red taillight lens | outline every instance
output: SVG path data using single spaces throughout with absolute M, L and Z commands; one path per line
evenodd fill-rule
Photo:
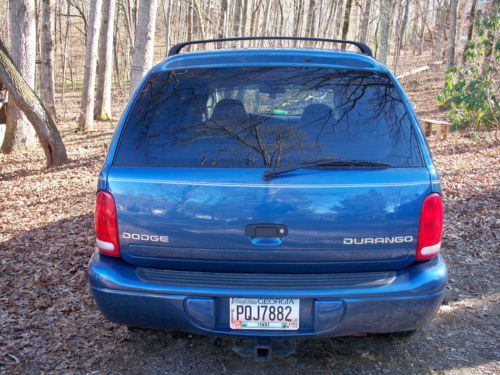
M 440 251 L 444 216 L 443 204 L 441 196 L 438 194 L 434 193 L 427 196 L 424 200 L 422 207 L 419 226 L 418 240 L 416 258 L 418 260 L 423 260 L 431 258 L 437 255 Z
M 96 197 L 95 220 L 95 226 L 97 247 L 98 247 L 101 253 L 108 255 L 119 257 L 120 253 L 118 235 L 117 219 L 115 202 L 111 193 L 104 191 L 99 191 Z

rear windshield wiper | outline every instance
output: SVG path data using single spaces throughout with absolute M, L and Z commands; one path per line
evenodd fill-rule
M 392 167 L 392 165 L 387 163 L 371 161 L 355 160 L 320 160 L 312 162 L 307 162 L 292 166 L 280 167 L 276 167 L 263 173 L 263 181 L 269 181 L 274 177 L 280 175 L 300 169 L 307 168 L 323 168 L 346 167 L 372 167 L 385 168 Z

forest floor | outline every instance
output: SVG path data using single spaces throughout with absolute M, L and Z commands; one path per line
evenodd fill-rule
M 195 335 L 142 329 L 132 329 L 107 322 L 99 312 L 91 296 L 87 282 L 87 263 L 94 250 L 93 209 L 97 176 L 114 128 L 110 123 L 99 123 L 93 133 L 76 133 L 75 115 L 60 125 L 71 162 L 63 167 L 46 170 L 43 154 L 39 150 L 0 156 L 0 374 L 52 373 L 113 374 L 261 374 L 265 373 L 316 374 L 322 373 L 413 374 L 500 374 L 500 238 L 499 143 L 489 133 L 466 137 L 453 133 L 447 141 L 431 140 L 432 153 L 442 175 L 446 211 L 443 252 L 450 270 L 449 286 L 445 300 L 433 322 L 407 342 L 377 336 L 337 338 L 300 343 L 297 355 L 268 363 L 256 363 L 251 359 L 242 359 L 232 352 L 230 343 Z M 417 84 L 418 91 L 408 91 L 422 116 L 441 117 L 432 102 L 433 90 Z M 422 77 L 431 83 L 432 77 Z

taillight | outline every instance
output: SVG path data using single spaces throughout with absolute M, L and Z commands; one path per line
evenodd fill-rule
M 426 197 L 423 202 L 420 218 L 417 247 L 416 260 L 423 260 L 431 258 L 435 256 L 439 253 L 441 246 L 441 242 L 443 227 L 444 214 L 442 198 L 439 194 L 433 193 Z
M 99 191 L 96 197 L 95 220 L 95 224 L 96 240 L 97 246 L 101 253 L 108 255 L 119 257 L 120 253 L 118 235 L 117 219 L 115 202 L 111 193 L 104 191 Z

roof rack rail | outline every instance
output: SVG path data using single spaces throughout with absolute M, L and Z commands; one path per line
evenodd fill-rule
M 169 57 L 180 53 L 181 49 L 189 45 L 233 41 L 258 40 L 285 40 L 308 41 L 326 42 L 331 43 L 350 44 L 355 46 L 364 54 L 373 57 L 371 49 L 365 44 L 357 41 L 347 40 L 333 39 L 329 39 L 309 37 L 295 37 L 273 36 L 268 37 L 234 37 L 213 39 L 203 40 L 197 40 L 180 43 L 173 46 L 169 51 L 167 56 Z

